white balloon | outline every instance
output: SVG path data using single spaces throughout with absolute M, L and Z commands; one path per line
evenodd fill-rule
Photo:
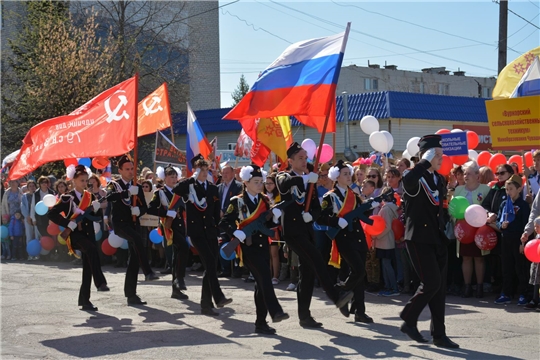
M 42 248 L 40 252 L 40 255 L 48 255 L 50 252 L 50 250 L 46 250 Z
M 374 132 L 380 131 L 379 130 L 379 124 L 378 120 L 374 117 L 370 115 L 367 115 L 362 118 L 360 122 L 360 126 L 363 132 L 369 135 L 370 135 Z
M 410 160 L 412 156 L 409 154 L 408 150 L 406 150 L 402 153 L 402 157 Z
M 307 153 L 308 159 L 313 159 L 316 153 L 317 146 L 313 140 L 308 138 L 302 142 L 301 146 Z
M 123 244 L 124 239 L 115 234 L 113 231 L 111 231 L 108 239 L 111 246 L 111 247 L 118 248 Z
M 95 234 L 97 234 L 101 229 L 101 227 L 99 223 L 95 222 L 93 222 L 94 230 Z
M 56 198 L 55 196 L 51 194 L 48 194 L 44 196 L 42 202 L 48 207 L 53 207 L 56 203 Z
M 455 129 L 451 130 L 451 133 L 463 132 L 463 130 L 459 129 Z
M 485 225 L 487 221 L 487 211 L 480 205 L 475 204 L 469 206 L 465 211 L 465 219 L 467 223 L 473 227 L 478 228 Z
M 373 149 L 380 152 L 385 153 L 388 147 L 386 135 L 382 132 L 378 131 L 374 131 L 369 137 L 369 142 Z
M 411 157 L 416 155 L 419 151 L 419 149 L 418 142 L 420 141 L 420 137 L 412 137 L 407 143 L 407 150 Z
M 472 160 L 476 161 L 479 155 L 475 150 L 468 150 L 469 158 Z
M 386 153 L 391 152 L 389 151 L 393 148 L 394 142 L 394 140 L 392 134 L 387 131 L 384 130 L 380 132 L 382 133 L 386 136 L 387 142 L 387 149 L 384 151 L 382 152 Z

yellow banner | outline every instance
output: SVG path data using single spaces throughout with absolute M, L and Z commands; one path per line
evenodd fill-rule
M 292 143 L 292 135 L 289 117 L 287 116 L 279 116 L 281 117 L 267 118 L 261 118 L 258 125 L 257 132 L 258 140 L 276 154 L 284 161 L 287 159 L 287 149 Z
M 486 101 L 486 106 L 493 149 L 498 150 L 527 150 L 540 147 L 540 96 L 529 96 L 525 97 Z
M 510 63 L 502 70 L 498 76 L 497 81 L 492 93 L 493 99 L 499 99 L 510 98 L 515 88 L 531 64 L 533 63 L 536 56 L 540 56 L 540 46 L 518 57 Z

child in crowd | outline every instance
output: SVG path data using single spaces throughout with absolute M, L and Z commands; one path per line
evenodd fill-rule
M 2 217 L 2 225 L 9 229 L 8 230 L 8 236 L 5 236 L 7 237 L 1 239 L 1 259 L 3 260 L 5 259 L 10 260 L 11 258 L 10 239 L 9 228 L 10 218 L 9 214 L 3 214 Z
M 370 180 L 365 180 L 362 187 L 361 193 L 361 197 L 363 201 L 364 201 L 374 196 L 375 186 L 376 186 L 374 181 Z
M 12 260 L 23 259 L 23 252 L 22 248 L 23 244 L 23 237 L 25 233 L 24 221 L 21 210 L 17 210 L 11 218 L 9 225 L 9 236 L 11 240 L 12 250 Z
M 527 310 L 532 310 L 536 309 L 540 311 L 539 303 L 540 303 L 539 299 L 540 295 L 540 268 L 539 263 L 532 263 L 530 269 L 530 277 L 529 284 L 534 286 L 533 297 L 531 301 L 524 307 Z M 534 220 L 534 227 L 536 234 L 536 239 L 540 239 L 540 216 Z

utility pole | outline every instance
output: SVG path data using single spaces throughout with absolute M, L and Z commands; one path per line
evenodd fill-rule
M 498 73 L 500 73 L 507 64 L 507 40 L 508 18 L 508 0 L 499 0 L 499 30 L 498 53 Z

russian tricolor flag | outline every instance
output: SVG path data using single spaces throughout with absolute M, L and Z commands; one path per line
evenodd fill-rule
M 186 151 L 187 165 L 190 172 L 192 172 L 191 160 L 195 155 L 201 154 L 206 160 L 213 149 L 212 148 L 201 128 L 197 120 L 193 111 L 187 102 L 187 124 Z
M 512 93 L 511 98 L 527 96 L 531 96 L 540 95 L 540 57 L 536 56 L 534 61 L 529 67 Z
M 350 28 L 350 22 L 344 32 L 336 35 L 299 42 L 291 45 L 268 67 L 261 74 L 250 90 L 244 97 L 223 119 L 250 121 L 259 118 L 294 115 L 299 121 L 308 126 L 315 127 L 318 131 L 322 132 L 325 117 L 329 114 L 328 132 L 335 132 L 335 92 Z

